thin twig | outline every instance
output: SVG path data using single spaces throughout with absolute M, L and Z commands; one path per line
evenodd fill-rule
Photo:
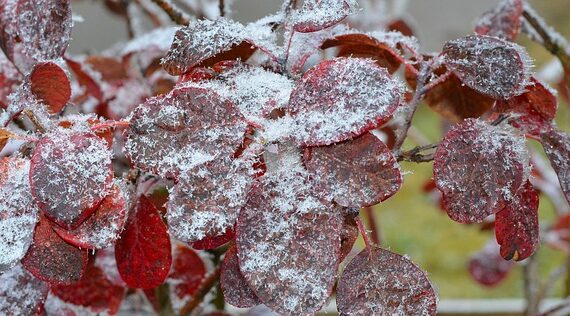
M 356 223 L 361 235 L 362 235 L 365 245 L 366 249 L 368 250 L 369 256 L 370 258 L 372 255 L 372 245 L 368 236 L 368 233 L 360 218 L 360 217 L 357 216 L 355 219 Z
M 223 17 L 224 17 L 226 13 L 225 6 L 225 1 L 223 0 L 219 0 L 219 6 L 220 16 Z
M 422 162 L 427 162 L 432 161 L 434 157 L 434 153 L 424 154 L 421 152 L 428 150 L 437 148 L 440 144 L 438 143 L 431 144 L 420 146 L 415 147 L 410 150 L 400 153 L 397 157 L 397 161 L 406 161 L 419 163 Z
M 368 206 L 363 208 L 363 210 L 367 218 L 369 228 L 370 226 L 371 233 L 370 237 L 373 243 L 377 245 L 380 245 L 381 238 L 379 229 L 376 223 L 376 219 L 374 211 L 372 207 Z
M 525 315 L 529 316 L 533 316 L 538 314 L 539 306 L 540 303 L 537 299 L 538 285 L 538 269 L 537 254 L 535 253 L 534 255 L 530 256 L 527 260 L 526 264 L 523 269 L 524 292 L 526 301 L 527 303 Z
M 33 111 L 29 109 L 26 109 L 22 111 L 30 120 L 36 128 L 38 132 L 43 133 L 47 132 L 46 131 L 46 129 L 39 120 L 33 112 Z
M 168 0 L 151 0 L 157 5 L 169 16 L 171 20 L 177 24 L 186 26 L 190 23 L 190 19 L 186 14 L 176 7 Z
M 180 311 L 180 316 L 185 316 L 189 315 L 192 311 L 202 303 L 204 298 L 211 290 L 217 283 L 220 277 L 221 269 L 220 263 L 211 274 L 203 281 L 198 289 L 192 297 L 190 301 L 186 303 Z

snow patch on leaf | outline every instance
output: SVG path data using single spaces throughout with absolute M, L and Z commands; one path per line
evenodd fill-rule
M 0 314 L 7 315 L 35 315 L 40 313 L 45 300 L 48 294 L 49 289 L 48 284 L 36 278 L 28 272 L 21 266 L 21 265 L 17 265 L 0 275 Z

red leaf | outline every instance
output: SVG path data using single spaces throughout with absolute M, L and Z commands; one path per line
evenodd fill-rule
M 535 252 L 539 242 L 539 233 L 538 212 L 539 198 L 538 193 L 528 180 L 519 190 L 512 202 L 496 214 L 495 227 L 496 240 L 500 246 L 500 254 L 504 259 L 509 260 L 521 261 L 527 258 Z
M 38 209 L 34 202 L 30 192 L 30 186 L 28 177 L 30 165 L 30 161 L 20 158 L 5 158 L 0 159 L 0 273 L 15 265 L 26 253 L 32 241 L 34 228 L 38 220 Z
M 63 69 L 53 62 L 44 62 L 36 65 L 30 75 L 31 91 L 35 98 L 46 104 L 50 113 L 53 114 L 59 113 L 65 107 L 71 96 L 71 86 L 68 78 Z
M 82 278 L 88 263 L 88 252 L 78 248 L 67 243 L 56 234 L 51 227 L 50 222 L 46 218 L 42 217 L 36 227 L 34 233 L 33 242 L 25 256 L 21 261 L 24 267 L 36 277 L 52 285 L 57 284 L 69 284 L 77 282 Z
M 240 145 L 247 129 L 247 125 L 235 105 L 229 101 L 225 101 L 216 93 L 211 90 L 193 87 L 176 88 L 167 95 L 149 99 L 133 112 L 127 140 L 125 146 L 125 152 L 135 166 L 144 170 L 169 177 L 176 177 L 181 170 L 187 170 L 218 157 L 231 157 L 234 152 Z
M 93 265 L 89 265 L 83 278 L 78 282 L 71 285 L 58 285 L 50 287 L 51 293 L 63 301 L 72 304 L 86 307 L 94 313 L 105 312 L 116 315 L 126 290 L 122 287 L 114 285 L 106 278 L 101 269 Z
M 570 201 L 570 135 L 556 129 L 552 129 L 542 135 L 542 143 L 545 151 L 555 172 L 557 173 L 561 188 L 567 200 Z
M 517 96 L 505 101 L 499 100 L 493 109 L 494 113 L 512 113 L 513 118 L 509 120 L 510 124 L 526 133 L 537 136 L 552 128 L 554 119 L 556 115 L 558 102 L 556 97 L 548 87 L 533 77 L 532 84 L 527 87 L 528 91 L 521 95 Z
M 305 150 L 305 165 L 314 179 L 316 192 L 327 200 L 333 201 L 342 206 L 349 207 L 360 207 L 374 205 L 385 200 L 397 192 L 401 186 L 402 178 L 397 161 L 384 143 L 372 134 L 367 133 L 355 139 L 324 147 L 312 147 Z
M 20 265 L 16 265 L 9 270 L 0 275 L 0 314 L 5 315 L 42 315 L 43 305 L 48 294 L 49 286 L 29 273 Z
M 191 247 L 197 250 L 207 250 L 214 249 L 223 245 L 227 243 L 235 238 L 235 233 L 232 227 L 231 229 L 227 229 L 225 233 L 221 235 L 212 237 L 206 237 L 200 240 L 191 243 Z
M 481 35 L 485 35 L 497 37 L 511 41 L 515 39 L 520 30 L 523 10 L 522 1 L 520 0 L 502 0 L 494 9 L 483 14 L 475 27 L 475 32 Z
M 257 297 L 244 278 L 240 271 L 236 247 L 231 247 L 226 253 L 221 268 L 221 272 L 220 281 L 225 301 L 234 306 L 242 308 L 247 308 L 262 304 L 262 303 Z
M 499 211 L 514 198 L 515 194 L 528 177 L 528 173 L 525 168 L 530 164 L 524 138 L 515 136 L 508 128 L 489 125 L 479 120 L 473 119 L 467 119 L 455 125 L 446 135 L 438 147 L 434 157 L 434 178 L 437 188 L 443 193 L 443 205 L 450 218 L 461 223 L 482 222 L 486 217 Z
M 445 65 L 449 69 L 465 84 L 469 87 L 493 98 L 505 100 L 522 93 L 529 82 L 531 65 L 530 58 L 522 46 L 491 36 L 471 35 L 466 37 L 447 42 L 444 47 L 442 53 Z
M 174 292 L 179 299 L 182 299 L 188 296 L 193 296 L 199 288 L 207 272 L 203 261 L 197 253 L 189 247 L 181 245 L 177 245 L 174 249 L 172 267 L 169 276 L 169 281 L 174 287 Z
M 337 308 L 342 315 L 436 315 L 437 301 L 436 293 L 426 275 L 421 269 L 407 258 L 380 248 L 363 249 L 346 267 L 343 274 L 339 280 L 337 290 Z
M 100 83 L 93 78 L 93 74 L 88 70 L 87 70 L 86 66 L 77 61 L 68 58 L 64 58 L 69 68 L 73 71 L 76 79 L 81 86 L 85 87 L 88 92 L 100 102 L 104 102 L 104 97 L 103 92 L 101 88 Z
M 469 271 L 474 280 L 483 285 L 491 287 L 497 285 L 506 278 L 508 274 L 514 265 L 513 261 L 504 260 L 499 253 L 499 248 L 495 240 L 490 240 L 483 249 L 473 255 L 469 262 Z
M 137 203 L 135 212 L 130 215 L 125 228 L 115 246 L 115 254 L 119 272 L 122 278 L 129 287 L 135 288 L 150 289 L 162 284 L 168 275 L 172 261 L 171 246 L 169 237 L 166 226 L 163 222 L 157 210 L 149 199 L 142 195 Z
M 337 58 L 333 60 L 323 61 L 305 73 L 302 79 L 298 81 L 292 93 L 288 109 L 296 123 L 292 136 L 298 144 L 309 146 L 326 145 L 345 140 L 360 135 L 385 121 L 392 115 L 400 101 L 402 90 L 402 84 L 396 79 L 392 79 L 386 70 L 378 66 L 370 60 L 350 58 Z
M 107 147 L 107 143 L 92 133 L 78 133 L 67 130 L 59 130 L 56 132 L 49 134 L 37 142 L 31 162 L 30 176 L 31 190 L 35 200 L 42 211 L 49 219 L 66 229 L 75 229 L 88 217 L 92 214 L 108 193 L 112 185 L 111 159 L 112 154 Z
M 90 249 L 103 249 L 112 246 L 119 236 L 119 234 L 123 228 L 127 215 L 125 207 L 127 197 L 119 185 L 114 184 L 109 194 L 101 203 L 93 215 L 86 220 L 79 226 L 72 230 L 67 230 L 60 227 L 53 227 L 57 234 L 66 241 L 81 248 Z
M 351 10 L 352 1 L 341 0 L 305 0 L 300 10 L 295 12 L 291 18 L 291 22 L 293 25 L 295 31 L 303 33 L 315 32 L 335 25 L 347 17 Z

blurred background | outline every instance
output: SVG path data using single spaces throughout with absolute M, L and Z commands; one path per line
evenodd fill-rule
M 523 298 L 522 271 L 521 265 L 517 265 L 504 282 L 492 288 L 484 287 L 473 281 L 468 272 L 467 265 L 471 255 L 482 248 L 493 235 L 493 231 L 481 231 L 479 226 L 462 225 L 452 221 L 438 207 L 422 189 L 424 185 L 432 176 L 432 163 L 423 164 L 403 163 L 402 168 L 406 173 L 402 190 L 392 198 L 374 208 L 376 223 L 381 233 L 383 246 L 402 254 L 407 254 L 426 271 L 438 290 L 440 299 Z M 398 2 L 412 18 L 423 52 L 438 51 L 445 41 L 463 36 L 472 32 L 474 20 L 485 11 L 495 6 L 498 0 L 410 0 Z M 109 13 L 99 1 L 82 0 L 74 3 L 73 10 L 77 15 L 70 49 L 71 53 L 81 53 L 102 51 L 127 38 L 127 29 L 123 19 Z M 535 0 L 530 2 L 538 12 L 566 38 L 570 38 L 570 0 Z M 232 17 L 242 22 L 253 21 L 278 10 L 282 0 L 233 0 Z M 438 115 L 426 107 L 420 107 L 414 123 L 418 133 L 424 136 L 428 142 L 435 142 L 442 136 Z M 558 251 L 543 246 L 538 252 L 538 265 L 540 274 L 544 277 L 563 262 L 563 255 Z M 547 50 L 519 35 L 519 43 L 527 47 L 536 64 L 537 71 L 552 59 Z M 548 199 L 541 197 L 540 214 L 541 222 L 547 223 L 553 217 L 552 206 Z M 561 102 L 558 123 L 561 129 L 568 131 L 570 119 L 567 103 Z M 555 296 L 561 296 L 567 282 L 566 277 L 556 279 Z M 407 144 L 408 149 L 415 144 Z

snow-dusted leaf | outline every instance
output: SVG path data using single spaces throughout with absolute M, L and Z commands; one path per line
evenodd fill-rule
M 543 147 L 548 157 L 553 168 L 557 174 L 562 190 L 567 200 L 570 201 L 570 134 L 554 129 L 552 129 L 542 135 L 542 141 Z
M 69 285 L 55 285 L 50 287 L 51 294 L 55 295 L 62 301 L 87 308 L 93 313 L 104 313 L 115 314 L 118 310 L 126 290 L 123 287 L 112 284 L 105 276 L 102 270 L 96 266 L 90 264 L 83 277 L 79 282 Z
M 467 119 L 455 125 L 446 135 L 438 147 L 434 157 L 434 178 L 437 188 L 443 193 L 443 205 L 450 218 L 461 223 L 482 222 L 486 217 L 499 211 L 514 198 L 516 193 L 528 177 L 529 158 L 524 138 L 516 135 L 509 127 L 493 126 L 476 119 Z
M 397 108 L 403 89 L 402 84 L 396 79 L 391 78 L 386 69 L 378 67 L 374 62 L 370 60 L 351 58 L 335 58 L 337 59 L 324 61 L 307 71 L 301 80 L 297 82 L 291 96 L 288 111 L 295 120 L 296 126 L 292 136 L 297 143 L 308 146 L 326 145 L 345 140 L 363 133 L 375 127 L 389 118 Z
M 505 279 L 514 265 L 514 261 L 508 261 L 502 258 L 500 254 L 499 247 L 494 239 L 488 242 L 484 247 L 470 258 L 468 268 L 472 278 L 479 283 L 485 286 L 495 286 Z
M 136 288 L 150 289 L 162 284 L 167 277 L 172 263 L 171 244 L 167 229 L 158 211 L 149 199 L 143 195 L 138 200 L 135 210 L 130 215 L 124 230 L 115 245 L 115 254 L 119 272 L 122 278 L 129 287 Z
M 40 315 L 43 305 L 48 293 L 49 288 L 48 284 L 36 278 L 28 272 L 21 266 L 21 265 L 17 265 L 0 275 L 0 314 L 5 315 Z
M 494 37 L 478 35 L 472 35 L 450 41 L 445 44 L 442 52 L 445 65 L 466 85 L 484 94 L 494 98 L 504 100 L 523 93 L 530 80 L 530 69 L 532 65 L 530 58 L 524 48 L 516 44 Z
M 380 139 L 370 133 L 366 133 L 358 138 L 329 146 L 306 148 L 305 153 L 305 165 L 315 181 L 315 191 L 325 199 L 346 207 L 360 207 L 373 205 L 385 200 L 397 192 L 401 186 L 402 178 L 397 161 L 388 148 Z
M 506 207 L 496 214 L 495 227 L 496 240 L 500 246 L 500 254 L 505 259 L 519 261 L 527 258 L 534 253 L 538 245 L 539 239 L 538 207 L 539 203 L 539 198 L 538 193 L 528 180 L 519 190 L 513 200 Z
M 69 80 L 63 69 L 53 62 L 45 62 L 35 65 L 30 75 L 29 79 L 31 87 L 31 91 L 35 98 L 39 100 L 47 106 L 50 113 L 55 114 L 60 112 L 68 102 L 71 96 L 71 88 Z
M 17 158 L 3 158 L 0 162 L 0 273 L 14 265 L 25 255 L 32 241 L 34 228 L 38 220 L 38 214 L 39 210 L 33 201 L 30 191 L 30 186 L 28 177 L 30 165 L 28 160 Z
M 475 32 L 481 35 L 485 35 L 497 37 L 511 41 L 515 39 L 519 32 L 521 25 L 521 20 L 523 11 L 522 0 L 503 0 L 492 10 L 484 13 L 478 21 L 475 27 Z
M 88 216 L 92 214 L 105 197 L 112 185 L 111 159 L 113 155 L 108 148 L 107 143 L 94 134 L 88 133 L 80 133 L 62 129 L 46 135 L 36 143 L 36 147 L 31 160 L 30 177 L 32 195 L 43 213 L 51 220 L 66 229 L 73 229 L 79 226 Z
M 305 0 L 302 7 L 297 11 L 294 12 L 289 23 L 292 23 L 295 31 L 303 33 L 314 32 L 330 27 L 338 23 L 347 17 L 355 7 L 355 0 Z
M 338 283 L 337 294 L 337 308 L 342 315 L 436 315 L 437 299 L 435 291 L 425 273 L 415 264 L 405 257 L 378 247 L 362 250 L 346 267 Z
M 245 121 L 235 105 L 229 101 L 224 101 L 216 92 L 207 89 L 192 87 L 175 88 L 169 95 L 149 99 L 135 110 L 131 118 L 125 150 L 127 155 L 138 168 L 168 177 L 175 177 L 183 170 L 188 170 L 205 162 L 218 158 L 231 157 L 235 150 L 240 146 L 247 128 Z
M 178 300 L 184 299 L 194 295 L 200 286 L 206 274 L 206 267 L 202 258 L 193 250 L 187 246 L 182 244 L 179 244 L 174 246 L 172 266 L 168 277 L 168 281 L 174 289 L 172 289 Z
M 72 230 L 67 230 L 60 227 L 53 227 L 57 234 L 68 242 L 79 247 L 87 249 L 101 249 L 111 247 L 119 236 L 119 234 L 123 227 L 127 216 L 127 212 L 125 206 L 127 197 L 124 192 L 118 184 L 114 184 L 109 193 L 101 203 L 95 212 L 79 226 Z
M 18 85 L 22 81 L 23 77 L 18 70 L 6 57 L 2 51 L 0 51 L 0 107 L 5 109 L 8 105 L 9 101 L 8 96 L 17 89 Z M 2 31 L 0 29 L 0 37 Z M 2 15 L 1 10 L 0 15 Z
M 180 175 L 179 180 L 172 191 L 167 206 L 167 219 L 170 234 L 181 241 L 194 242 L 207 237 L 213 237 L 221 235 L 233 227 L 240 211 L 245 203 L 249 191 L 253 183 L 254 171 L 252 167 L 253 162 L 248 159 L 234 159 L 227 158 L 214 160 L 184 172 Z
M 244 308 L 256 306 L 262 303 L 251 289 L 241 273 L 237 255 L 236 247 L 231 247 L 226 253 L 221 268 L 221 272 L 220 281 L 225 301 L 234 306 Z
M 51 284 L 70 284 L 79 281 L 83 276 L 87 266 L 88 254 L 86 250 L 82 250 L 67 243 L 56 234 L 52 229 L 50 221 L 46 218 L 42 217 L 36 227 L 34 233 L 33 242 L 25 256 L 21 261 L 24 267 L 36 277 Z
M 510 124 L 526 133 L 537 136 L 549 130 L 553 127 L 553 123 L 557 110 L 557 99 L 551 89 L 536 79 L 532 77 L 532 83 L 527 87 L 527 91 L 521 95 L 517 96 L 505 101 L 501 100 L 497 101 L 493 109 L 494 113 L 509 113 L 513 117 L 509 119 Z

